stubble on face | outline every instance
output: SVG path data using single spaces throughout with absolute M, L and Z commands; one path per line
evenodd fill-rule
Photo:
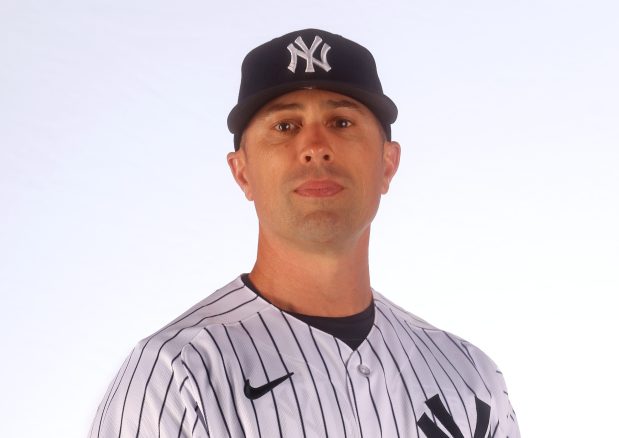
M 360 104 L 354 105 L 357 112 L 345 104 L 344 117 L 351 116 L 356 123 L 351 134 L 337 134 L 332 125 L 323 132 L 321 140 L 333 147 L 331 160 L 322 161 L 322 157 L 313 157 L 317 161 L 300 164 L 298 154 L 302 144 L 289 137 L 282 141 L 266 128 L 273 120 L 257 116 L 255 125 L 250 125 L 242 137 L 241 152 L 244 157 L 251 194 L 260 223 L 260 231 L 265 237 L 281 240 L 310 251 L 326 251 L 352 245 L 364 234 L 369 235 L 369 228 L 378 208 L 381 192 L 383 150 L 385 139 L 380 126 L 371 113 Z M 326 181 L 333 181 L 342 186 L 342 190 L 332 196 L 303 196 L 294 190 L 307 181 Z M 284 98 L 283 104 L 314 105 L 321 105 L 325 101 L 332 103 L 349 102 L 348 98 L 333 93 L 311 92 L 317 99 L 308 99 L 308 92 L 299 92 L 294 99 Z M 300 111 L 289 116 L 296 122 L 297 117 L 314 117 L 315 112 L 304 113 Z M 321 123 L 329 123 L 329 111 L 321 107 Z M 281 117 L 287 122 L 289 117 Z
M 271 197 L 266 203 L 259 199 L 254 200 L 262 231 L 269 234 L 274 234 L 279 238 L 297 246 L 301 246 L 310 251 L 323 252 L 327 249 L 337 250 L 348 246 L 359 240 L 362 233 L 369 233 L 370 224 L 376 214 L 381 194 L 372 192 L 372 187 L 363 187 L 351 174 L 355 169 L 348 169 L 335 163 L 331 163 L 327 166 L 299 168 L 286 175 L 280 183 L 273 182 L 272 189 L 281 191 L 280 196 Z M 328 180 L 335 181 L 343 187 L 342 191 L 333 196 L 308 198 L 295 193 L 295 189 L 304 182 L 310 180 Z M 376 199 L 374 203 L 368 203 L 368 197 Z

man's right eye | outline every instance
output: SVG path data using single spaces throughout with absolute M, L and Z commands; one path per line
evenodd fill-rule
M 275 129 L 280 132 L 287 132 L 291 131 L 294 127 L 294 125 L 293 124 L 289 122 L 283 121 L 284 122 L 280 122 L 275 125 Z

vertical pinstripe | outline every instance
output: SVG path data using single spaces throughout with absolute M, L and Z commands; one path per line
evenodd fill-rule
M 380 415 L 376 405 L 376 403 L 372 393 L 371 387 L 371 383 L 370 379 L 366 376 L 365 378 L 367 382 L 368 392 L 369 398 L 374 411 L 381 436 L 383 435 L 383 429 Z M 357 349 L 357 354 L 359 358 L 359 362 L 360 366 L 364 365 L 362 357 Z M 366 342 L 368 342 L 366 338 Z
M 425 400 L 428 398 L 427 394 L 418 374 L 413 364 L 410 356 L 397 330 L 393 323 L 385 313 L 379 308 L 378 310 L 388 323 L 392 329 L 395 336 L 402 350 L 402 352 L 406 358 L 409 365 L 417 382 Z M 392 310 L 391 313 L 395 319 L 395 317 Z M 383 340 L 386 344 L 386 342 L 383 336 Z
M 389 404 L 397 436 L 400 437 L 400 427 L 399 427 L 389 389 L 387 385 L 387 381 L 386 380 L 389 376 L 385 373 L 385 369 L 379 356 L 369 340 L 368 339 L 368 344 L 374 354 L 383 373 L 382 373 L 384 381 L 385 387 L 385 391 Z
M 363 428 L 361 422 L 361 418 L 358 407 L 356 393 L 354 389 L 354 385 L 347 369 L 346 374 L 347 384 L 350 385 L 350 393 L 352 394 L 352 398 L 354 403 L 354 408 L 355 416 L 358 422 L 359 428 L 359 433 L 362 438 L 364 436 L 363 432 Z M 334 342 L 343 365 L 346 367 L 346 362 L 343 357 L 339 342 L 334 337 L 333 339 Z
M 168 395 L 174 379 L 174 373 L 172 373 L 168 382 L 163 400 L 161 407 L 159 416 L 158 421 L 158 432 L 157 436 L 160 437 L 161 435 L 161 421 L 163 416 L 165 404 Z M 179 392 L 183 390 L 182 389 L 184 385 L 188 379 L 188 377 L 185 377 L 181 384 L 179 388 Z
M 261 368 L 264 374 L 266 381 L 270 381 L 266 367 L 258 349 L 250 333 L 244 325 L 240 322 L 240 326 L 241 326 L 248 337 L 258 358 L 260 362 Z M 270 393 L 273 402 L 275 414 L 276 416 L 278 429 L 280 437 L 283 437 L 283 433 L 281 423 L 279 412 L 277 405 L 277 400 L 273 392 Z
M 429 347 L 419 334 L 415 332 L 414 334 L 428 350 L 434 359 L 449 381 L 455 390 L 461 403 L 466 415 L 464 416 L 467 420 L 469 431 L 472 436 L 472 431 L 469 414 L 468 414 L 465 403 L 459 390 L 457 385 L 455 383 L 452 378 L 446 370 L 445 365 L 440 362 L 433 351 Z
M 189 345 L 195 352 L 198 356 L 204 368 L 207 378 L 208 382 L 208 386 L 212 391 L 213 397 L 216 403 L 219 413 L 221 416 L 221 422 L 225 428 L 228 436 L 232 438 L 232 435 L 222 407 L 218 393 L 215 389 L 213 385 L 213 381 L 211 378 L 211 372 L 209 372 L 209 367 L 207 366 L 204 358 L 200 351 L 190 341 Z M 196 387 L 200 390 L 200 388 L 197 381 L 191 372 Z M 206 411 L 204 401 L 201 399 L 203 411 Z M 201 394 L 207 390 L 203 390 L 198 392 Z
M 426 365 L 430 374 L 431 374 L 434 382 L 438 388 L 446 403 L 446 406 L 451 415 L 451 412 L 447 398 L 444 393 L 442 387 L 439 382 L 433 370 L 433 368 L 429 363 L 426 357 L 421 350 L 413 338 L 413 336 L 409 332 L 407 326 L 403 322 L 396 318 L 396 321 L 401 324 L 405 332 L 412 342 L 415 348 L 419 353 L 421 358 Z
M 205 327 L 204 330 L 211 338 L 219 354 L 227 383 L 231 394 L 234 392 L 228 373 L 227 367 L 225 365 L 225 360 L 221 350 L 216 340 L 210 331 Z M 242 421 L 239 416 L 237 405 L 234 396 L 229 399 L 231 399 L 235 414 L 241 430 L 244 437 L 246 436 L 245 430 L 244 430 Z
M 401 380 L 403 387 L 404 387 L 413 417 L 416 424 L 417 417 L 411 395 L 407 384 L 399 364 L 397 360 L 389 347 L 387 342 L 381 330 L 378 326 L 375 326 L 381 336 L 381 338 L 386 349 L 388 351 L 392 361 L 397 370 L 397 373 Z M 379 360 L 379 356 L 373 348 L 373 351 Z
M 487 385 L 483 377 L 477 368 L 470 354 L 466 348 L 463 344 L 458 344 L 454 339 L 449 333 L 445 333 L 445 336 L 461 351 L 464 356 L 471 364 L 474 368 L 477 374 L 480 378 L 489 396 L 491 394 L 490 390 Z
M 314 377 L 311 371 L 310 365 L 308 362 L 302 347 L 289 322 L 286 317 L 284 312 L 281 312 L 282 316 L 288 327 L 297 345 L 305 363 L 313 385 L 318 402 L 323 425 L 324 425 L 325 437 L 328 437 L 329 435 L 323 409 L 321 398 L 318 391 Z
M 240 369 L 243 381 L 245 381 L 246 377 L 243 367 L 238 355 L 237 351 L 231 338 L 228 329 L 224 325 L 224 329 L 229 342 L 232 349 L 235 357 Z M 260 430 L 260 424 L 255 405 L 253 400 L 251 400 L 252 408 L 254 415 L 255 420 L 258 431 L 259 438 L 261 438 L 262 434 Z
M 109 404 L 114 397 L 117 391 L 120 386 L 120 383 L 116 387 L 113 392 L 112 390 L 117 383 L 117 381 L 119 382 L 123 379 L 126 371 L 133 355 L 133 350 L 131 354 L 126 360 L 123 365 L 122 370 L 122 376 L 120 370 L 117 374 L 113 382 L 110 386 L 110 388 L 101 409 L 99 424 L 97 434 L 98 437 L 101 432 L 101 427 L 102 423 L 101 419 L 105 416 Z M 119 375 L 122 377 L 118 380 Z M 91 428 L 91 436 L 93 432 Z M 95 424 L 93 421 L 93 426 Z
M 137 425 L 136 438 L 139 436 L 140 431 L 141 419 L 143 412 L 144 404 L 149 383 L 154 373 L 160 354 L 166 345 L 180 335 L 185 328 L 184 327 L 176 331 L 174 335 L 166 339 L 160 346 L 145 384 L 144 392 L 140 409 Z M 144 346 L 140 351 L 136 366 L 134 369 L 128 384 L 123 403 L 123 407 L 120 420 L 120 426 L 118 436 L 120 438 L 122 433 L 124 413 L 127 400 L 132 383 L 143 355 L 150 341 L 156 337 L 154 335 L 146 340 Z M 213 301 L 213 304 L 231 293 L 241 289 L 236 289 L 231 291 L 227 294 Z M 195 327 L 209 317 L 205 317 L 189 328 Z M 170 328 L 171 324 L 170 324 L 156 334 L 163 332 L 166 328 Z M 222 313 L 223 314 L 235 310 L 234 308 Z M 242 303 L 237 306 L 240 307 L 248 303 Z M 213 315 L 211 317 L 221 316 L 219 315 Z
M 473 345 L 434 327 L 394 305 L 374 291 L 375 319 L 373 328 L 356 350 L 351 350 L 345 343 L 281 311 L 259 297 L 236 279 L 136 346 L 122 366 L 107 390 L 91 428 L 90 438 L 207 437 L 366 437 L 409 437 L 428 438 L 418 424 L 423 418 L 425 430 L 441 430 L 444 421 L 465 438 L 480 438 L 482 431 L 495 438 L 519 438 L 518 428 L 502 377 L 491 360 Z M 261 397 L 249 399 L 244 392 L 245 382 L 257 388 L 289 373 L 293 374 Z M 434 412 L 441 412 L 438 405 L 427 404 L 431 401 L 445 407 L 440 419 Z
M 341 419 L 343 431 L 343 437 L 347 438 L 347 432 L 344 417 L 338 396 L 337 391 L 334 385 L 329 369 L 322 353 L 316 341 L 316 339 L 313 333 L 313 328 L 310 326 L 307 327 L 309 332 L 316 350 L 320 357 L 329 381 L 331 385 L 338 410 Z
M 275 349 L 284 368 L 286 373 L 290 375 L 290 370 L 286 364 L 281 353 L 279 348 L 262 314 L 257 314 L 264 327 Z M 299 403 L 299 399 L 297 393 L 293 379 L 289 379 L 289 382 L 292 389 L 298 413 L 298 420 L 304 437 L 306 437 L 305 425 L 303 419 L 302 411 Z

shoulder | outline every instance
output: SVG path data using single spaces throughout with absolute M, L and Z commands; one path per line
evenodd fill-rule
M 228 284 L 214 292 L 184 312 L 161 329 L 138 342 L 132 353 L 133 361 L 153 366 L 160 362 L 169 366 L 192 340 L 211 326 L 238 322 L 254 314 L 264 308 L 266 303 L 245 286 L 239 277 Z
M 427 351 L 435 351 L 443 358 L 449 361 L 452 366 L 462 369 L 468 369 L 492 380 L 500 380 L 501 374 L 493 360 L 477 346 L 459 336 L 437 327 L 397 305 L 380 294 L 375 292 L 375 301 L 378 314 L 386 315 L 390 313 L 392 321 L 396 321 L 421 345 L 427 347 Z
M 98 436 L 135 436 L 140 430 L 147 434 L 154 433 L 150 428 L 154 425 L 164 427 L 161 419 L 167 416 L 173 419 L 186 408 L 190 402 L 187 394 L 182 394 L 178 391 L 171 391 L 171 386 L 182 387 L 186 377 L 182 364 L 182 353 L 192 340 L 211 325 L 233 323 L 248 317 L 265 307 L 265 302 L 259 299 L 255 293 L 244 287 L 242 280 L 238 278 L 216 291 L 190 308 L 161 329 L 138 342 L 116 375 L 99 407 L 93 426 L 93 432 Z
M 430 365 L 434 364 L 438 371 L 432 376 L 437 378 L 442 375 L 449 376 L 450 382 L 448 386 L 454 383 L 462 382 L 476 394 L 485 399 L 495 413 L 501 429 L 510 430 L 509 436 L 518 436 L 515 414 L 510 402 L 503 374 L 492 358 L 475 345 L 459 336 L 439 328 L 422 319 L 399 306 L 375 291 L 374 296 L 377 312 L 377 325 L 386 325 L 395 326 L 394 334 L 398 331 L 408 337 L 413 350 L 419 353 L 420 360 Z

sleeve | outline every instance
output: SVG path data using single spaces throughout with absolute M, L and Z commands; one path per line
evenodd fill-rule
M 123 364 L 109 387 L 100 404 L 91 427 L 89 438 L 121 438 L 158 437 L 162 438 L 175 437 L 209 437 L 199 401 L 196 401 L 194 387 L 183 364 L 181 352 L 166 351 L 165 345 L 159 345 L 151 339 L 147 339 L 137 345 Z
M 520 438 L 520 433 L 515 411 L 514 410 L 509 399 L 507 388 L 501 371 L 497 368 L 496 370 L 497 376 L 497 385 L 499 388 L 501 401 L 500 402 L 502 407 L 499 413 L 503 416 L 505 429 L 505 434 L 506 438 Z
M 514 410 L 509 399 L 509 395 L 503 374 L 493 360 L 482 351 L 466 341 L 465 346 L 491 391 L 493 399 L 493 404 L 492 408 L 495 412 L 494 418 L 495 424 L 491 424 L 491 436 L 498 438 L 520 438 L 520 433 L 515 411 Z

